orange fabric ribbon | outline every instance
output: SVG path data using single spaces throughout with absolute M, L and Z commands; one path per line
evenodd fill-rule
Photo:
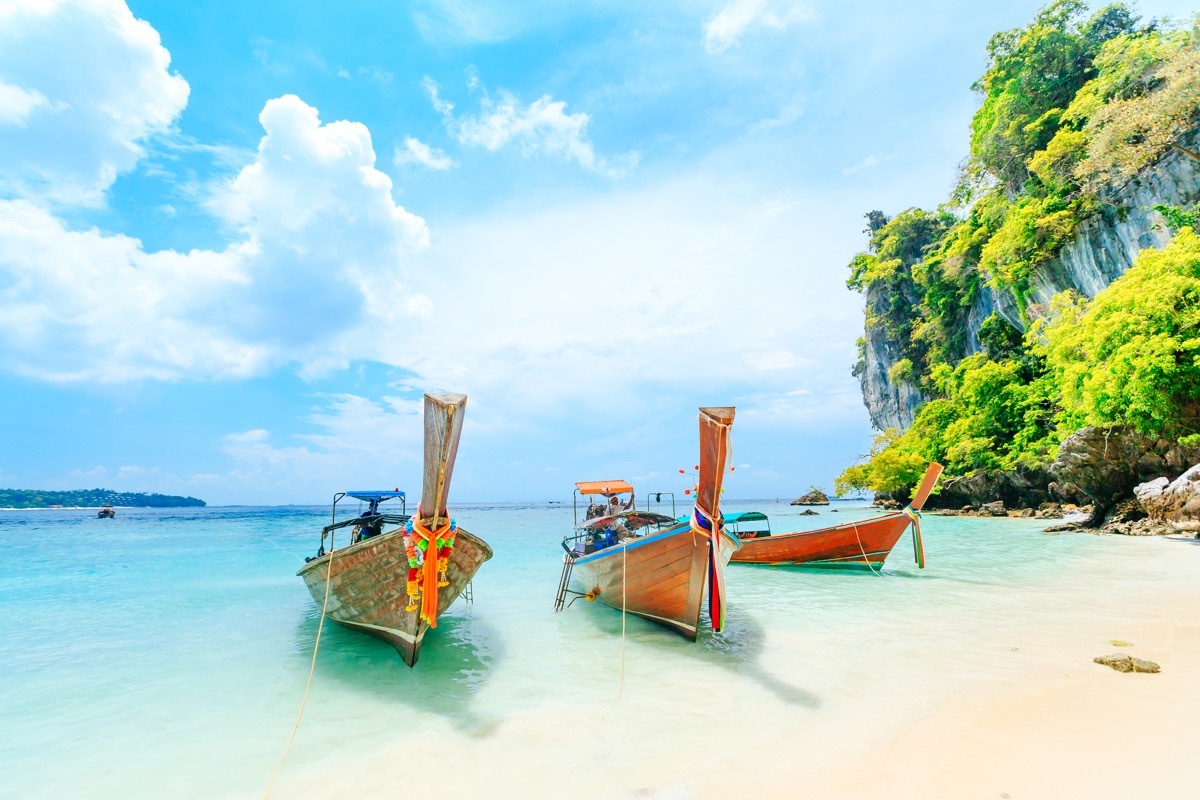
M 422 523 L 415 515 L 412 519 L 413 535 L 419 537 L 427 542 L 422 569 L 422 597 L 420 615 L 432 628 L 436 628 L 438 612 L 438 539 L 446 537 L 450 533 L 452 525 L 448 519 L 444 526 L 433 531 Z

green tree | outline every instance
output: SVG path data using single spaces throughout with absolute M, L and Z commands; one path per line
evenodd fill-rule
M 1018 191 L 1030 175 L 1027 165 L 1031 157 L 1049 144 L 1061 125 L 1063 115 L 1081 87 L 1096 74 L 1092 63 L 1105 41 L 1133 30 L 1136 21 L 1124 5 L 1115 4 L 1100 10 L 1085 22 L 1086 0 L 1056 0 L 1038 12 L 1029 26 L 995 34 L 988 44 L 988 65 L 984 75 L 974 86 L 984 99 L 972 122 L 971 156 L 967 172 L 975 182 L 992 175 L 1009 193 Z
M 1167 249 L 1142 251 L 1132 268 L 1089 302 L 1066 294 L 1057 297 L 1050 318 L 1036 328 L 1044 343 L 1039 346 L 1061 390 L 1064 424 L 1128 425 L 1149 436 L 1180 437 L 1200 432 L 1200 239 L 1191 228 L 1182 229 Z
M 1185 38 L 1177 37 L 1159 48 L 1157 56 L 1170 55 L 1161 63 L 1154 64 L 1155 59 L 1146 57 L 1146 70 L 1123 95 L 1112 98 L 1092 114 L 1085 129 L 1088 135 L 1087 155 L 1078 165 L 1077 172 L 1081 181 L 1093 187 L 1126 180 L 1157 161 L 1170 148 L 1200 162 L 1200 154 L 1185 142 L 1186 135 L 1194 129 L 1200 112 L 1200 35 L 1193 33 Z

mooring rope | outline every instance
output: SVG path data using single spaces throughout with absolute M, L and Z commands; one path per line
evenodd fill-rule
M 859 548 L 865 562 L 872 573 L 882 577 L 881 570 L 877 571 L 870 562 L 861 541 L 861 536 L 859 535 L 857 523 L 852 523 L 852 527 L 855 533 Z
M 623 689 L 625 662 L 626 622 L 626 596 L 627 574 L 627 562 L 628 540 L 622 550 L 622 621 L 621 644 L 621 664 L 620 675 L 617 699 L 619 702 Z
M 275 784 L 279 773 L 290 751 L 297 733 L 299 725 L 305 709 L 315 671 L 315 667 L 329 599 L 334 551 L 331 546 L 327 571 L 325 592 L 309 672 L 301 704 L 292 730 L 285 748 L 276 766 L 264 795 L 264 800 L 268 800 Z

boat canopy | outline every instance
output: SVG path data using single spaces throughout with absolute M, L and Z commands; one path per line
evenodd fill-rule
M 384 500 L 395 498 L 405 498 L 405 492 L 396 490 L 394 491 L 347 491 L 346 495 L 350 497 L 364 501 L 377 503 Z
M 616 494 L 628 492 L 632 493 L 634 490 L 630 484 L 621 480 L 613 480 L 611 481 L 584 481 L 576 483 L 577 491 L 581 494 L 585 495 L 606 494 Z
M 740 512 L 742 513 L 728 514 L 724 514 L 724 520 L 727 524 L 743 522 L 764 521 L 768 519 L 766 515 L 760 512 Z
M 678 524 L 674 517 L 653 512 L 631 511 L 609 516 L 594 517 L 575 526 L 577 530 L 605 529 L 611 527 L 618 522 L 624 523 L 627 528 L 634 529 L 651 525 L 662 527 Z

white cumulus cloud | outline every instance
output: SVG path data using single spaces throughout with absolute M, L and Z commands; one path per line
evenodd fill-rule
M 402 146 L 396 146 L 394 157 L 394 163 L 399 166 L 416 164 L 437 171 L 445 171 L 456 165 L 453 159 L 443 151 L 426 144 L 413 137 L 406 137 Z
M 496 152 L 511 145 L 518 146 L 525 156 L 543 154 L 574 162 L 586 170 L 614 178 L 622 176 L 637 166 L 640 154 L 633 152 L 610 158 L 598 155 L 587 133 L 591 117 L 585 112 L 567 113 L 566 102 L 545 95 L 526 105 L 510 92 L 501 89 L 495 98 L 488 96 L 482 97 L 478 114 L 455 118 L 453 114 L 453 104 L 441 98 L 437 84 L 427 77 L 423 83 L 434 107 L 445 118 L 447 125 L 461 144 L 482 147 L 490 152 Z
M 160 378 L 252 375 L 284 361 L 300 361 L 312 370 L 341 363 L 363 329 L 399 324 L 421 306 L 403 286 L 404 258 L 428 244 L 429 233 L 424 221 L 393 202 L 391 180 L 377 169 L 369 132 L 360 123 L 321 123 L 316 110 L 292 95 L 268 101 L 259 117 L 265 131 L 254 160 L 213 194 L 208 207 L 239 234 L 224 251 L 146 251 L 137 239 L 93 230 L 75 231 L 45 208 L 25 199 L 0 201 L 0 328 L 4 367 L 53 380 Z
M 755 28 L 783 30 L 799 22 L 808 21 L 814 18 L 813 11 L 804 4 L 793 2 L 779 2 L 775 0 L 735 0 L 722 8 L 707 21 L 704 27 L 704 45 L 709 53 L 718 54 L 738 44 L 746 33 Z
M 153 27 L 135 18 L 122 0 L 8 0 L 0 4 L 0 155 L 0 190 L 9 194 L 72 203 L 98 203 L 117 176 L 132 169 L 143 153 L 144 141 L 169 129 L 186 104 L 190 88 L 183 78 L 169 70 L 170 56 Z

